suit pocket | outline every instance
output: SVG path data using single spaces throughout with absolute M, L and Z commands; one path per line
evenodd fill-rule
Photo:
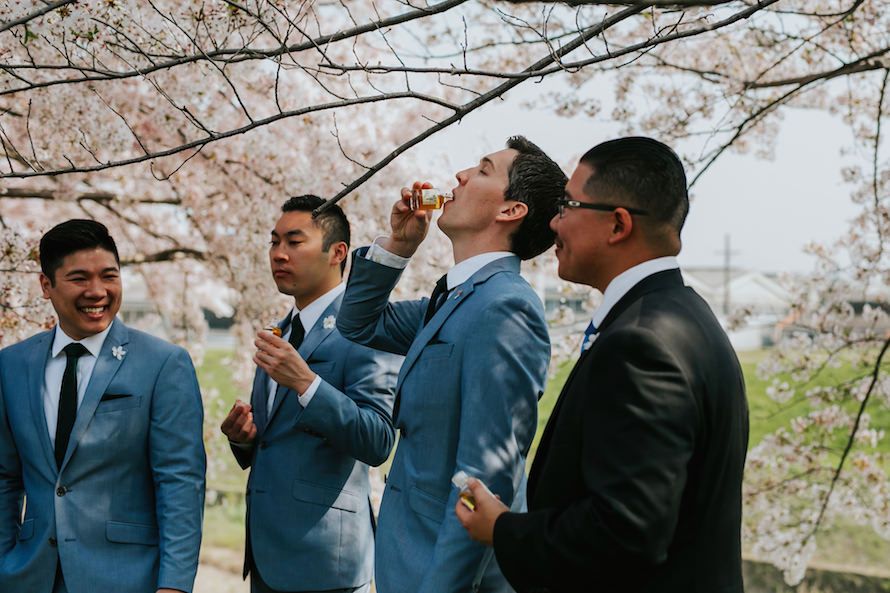
M 358 497 L 346 491 L 315 484 L 300 480 L 294 480 L 292 486 L 292 496 L 296 500 L 356 513 L 360 506 Z
M 409 492 L 409 507 L 418 514 L 428 518 L 437 522 L 442 522 L 444 517 L 445 508 L 447 501 L 443 500 L 424 491 L 415 486 Z
M 111 521 L 106 521 L 106 537 L 109 541 L 117 543 L 127 543 L 149 545 L 157 545 L 159 541 L 158 530 L 157 526 L 151 525 L 130 523 Z
M 419 362 L 424 361 L 444 359 L 450 358 L 455 344 L 453 344 L 438 342 L 428 344 L 422 351 L 418 359 Z
M 133 408 L 141 407 L 142 396 L 122 395 L 112 395 L 106 394 L 100 401 L 96 409 L 96 414 L 113 412 Z
M 34 530 L 34 519 L 27 519 L 19 526 L 18 531 L 18 535 L 17 539 L 20 541 L 24 541 L 29 539 L 33 536 Z

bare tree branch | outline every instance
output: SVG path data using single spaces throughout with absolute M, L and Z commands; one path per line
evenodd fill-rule
M 47 4 L 42 8 L 38 9 L 18 19 L 11 21 L 0 23 L 0 33 L 16 26 L 24 24 L 58 8 L 65 5 L 76 3 L 77 0 L 61 0 Z

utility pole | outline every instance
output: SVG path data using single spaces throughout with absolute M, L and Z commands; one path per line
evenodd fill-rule
M 716 253 L 724 255 L 724 263 L 723 267 L 724 275 L 724 284 L 723 313 L 727 317 L 730 312 L 730 305 L 731 261 L 731 256 L 738 253 L 731 250 L 730 238 L 730 234 L 726 233 L 724 237 L 724 250 Z

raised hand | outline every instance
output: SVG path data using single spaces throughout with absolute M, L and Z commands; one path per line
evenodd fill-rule
M 261 368 L 266 371 L 273 380 L 280 385 L 302 394 L 307 390 L 314 380 L 316 375 L 289 342 L 267 331 L 258 331 L 255 343 L 257 350 L 253 361 Z
M 432 184 L 415 181 L 411 189 L 402 188 L 400 200 L 393 205 L 390 219 L 391 225 L 391 235 L 380 246 L 390 252 L 403 257 L 411 257 L 426 236 L 432 216 L 432 212 L 428 210 L 411 210 L 410 201 L 413 189 L 432 188 Z

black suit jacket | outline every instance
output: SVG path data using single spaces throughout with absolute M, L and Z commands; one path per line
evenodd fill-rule
M 561 393 L 543 435 L 528 483 L 528 514 L 504 513 L 495 524 L 494 547 L 500 568 L 517 591 L 581 592 L 741 593 L 741 484 L 748 437 L 748 413 L 743 377 L 734 351 L 708 305 L 683 283 L 678 269 L 650 275 L 630 290 L 608 314 L 592 347 L 581 355 Z

